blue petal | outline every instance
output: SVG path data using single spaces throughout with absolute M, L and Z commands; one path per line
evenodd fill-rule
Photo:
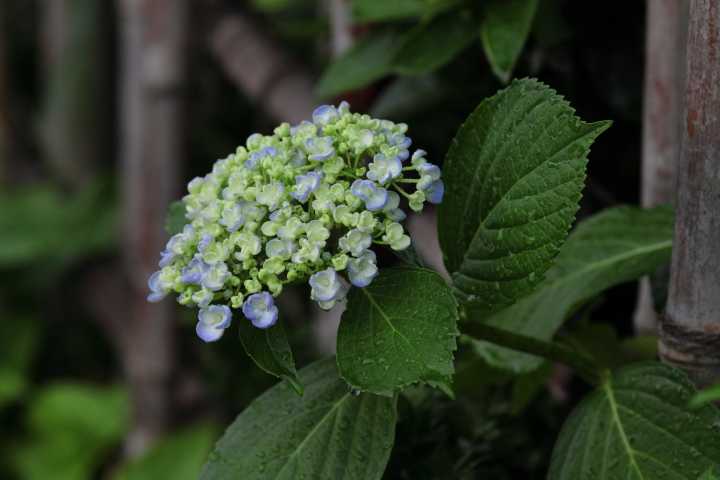
M 219 340 L 223 336 L 225 329 L 211 325 L 206 324 L 202 322 L 198 322 L 196 326 L 196 332 L 199 337 L 206 342 L 213 342 Z

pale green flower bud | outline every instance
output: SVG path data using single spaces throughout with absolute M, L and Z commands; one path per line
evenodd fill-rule
M 386 228 L 386 235 L 382 236 L 382 240 L 388 243 L 392 249 L 397 251 L 406 249 L 410 244 L 410 237 L 404 234 L 404 230 L 401 224 L 397 223 L 390 223 Z

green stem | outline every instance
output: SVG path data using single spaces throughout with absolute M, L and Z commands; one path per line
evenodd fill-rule
M 393 186 L 403 195 L 409 199 L 411 199 L 411 197 L 407 192 L 394 182 L 392 185 Z
M 474 338 L 487 341 L 501 346 L 563 363 L 574 369 L 579 376 L 593 385 L 601 385 L 609 376 L 611 372 L 591 358 L 580 353 L 559 343 L 540 340 L 480 322 L 467 320 L 460 323 L 462 331 Z
M 396 182 L 407 183 L 419 183 L 420 181 L 420 179 L 398 179 L 400 180 L 396 180 Z

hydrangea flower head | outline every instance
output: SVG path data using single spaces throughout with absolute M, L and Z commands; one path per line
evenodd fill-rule
M 171 292 L 176 292 L 178 302 L 192 308 L 199 308 L 197 334 L 207 342 L 219 340 L 232 319 L 231 308 L 241 308 L 245 318 L 259 328 L 268 328 L 277 322 L 279 312 L 273 301 L 286 284 L 307 280 L 311 287 L 310 297 L 326 310 L 344 299 L 347 291 L 340 278 L 343 274 L 356 288 L 368 286 L 378 274 L 373 244 L 380 244 L 395 250 L 405 249 L 412 243 L 400 222 L 406 218 L 403 196 L 412 210 L 420 212 L 425 202 L 440 203 L 444 191 L 439 168 L 426 160 L 424 151 L 408 152 L 412 141 L 406 135 L 408 126 L 353 113 L 344 101 L 339 107 L 323 106 L 313 111 L 312 120 L 293 126 L 282 124 L 268 136 L 253 134 L 234 153 L 214 164 L 210 173 L 189 181 L 188 194 L 184 196 L 187 224 L 183 230 L 170 238 L 160 258 L 160 270 L 151 276 L 149 302 L 160 301 Z M 412 165 L 404 167 L 403 162 L 410 158 Z

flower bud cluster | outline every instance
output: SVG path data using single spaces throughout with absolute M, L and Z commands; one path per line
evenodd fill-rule
M 407 197 L 412 211 L 421 212 L 424 202 L 439 203 L 443 198 L 443 185 L 438 167 L 427 162 L 424 151 L 418 149 L 411 157 L 408 149 L 412 141 L 404 135 L 408 126 L 349 112 L 347 102 L 338 107 L 322 106 L 313 113 L 313 120 L 293 127 L 282 123 L 271 136 L 253 135 L 232 155 L 215 163 L 211 173 L 188 183 L 188 195 L 184 196 L 189 224 L 169 241 L 159 264 L 161 268 L 149 280 L 151 302 L 159 301 L 171 292 L 176 292 L 178 302 L 191 307 L 200 306 L 197 334 L 205 341 L 216 341 L 230 324 L 233 309 L 241 308 L 244 315 L 258 328 L 268 328 L 277 321 L 278 311 L 273 300 L 287 284 L 308 280 L 312 288 L 310 297 L 326 310 L 345 297 L 346 289 L 338 279 L 344 270 L 351 284 L 360 287 L 369 285 L 378 272 L 375 254 L 369 249 L 374 242 L 396 250 L 406 249 L 412 243 L 400 222 L 407 216 L 400 206 L 401 195 Z M 420 179 L 405 179 L 403 172 L 416 171 Z M 409 193 L 406 187 L 416 184 L 415 192 Z

